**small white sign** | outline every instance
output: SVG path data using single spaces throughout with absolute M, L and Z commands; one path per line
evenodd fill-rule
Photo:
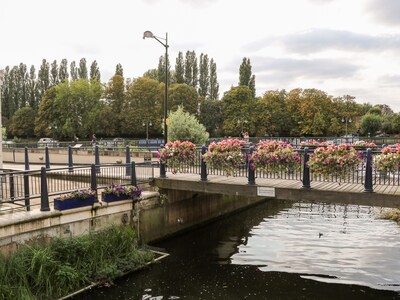
M 271 197 L 275 197 L 275 188 L 271 187 L 259 187 L 261 186 L 257 187 L 257 196 Z

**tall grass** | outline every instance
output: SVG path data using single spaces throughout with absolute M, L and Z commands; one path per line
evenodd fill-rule
M 24 245 L 10 257 L 0 256 L 0 299 L 54 299 L 64 296 L 93 282 L 102 281 L 110 281 L 143 265 L 154 258 L 152 253 L 138 248 L 136 235 L 133 229 L 129 227 L 114 227 L 88 236 L 74 237 L 63 239 L 56 239 L 45 245 Z

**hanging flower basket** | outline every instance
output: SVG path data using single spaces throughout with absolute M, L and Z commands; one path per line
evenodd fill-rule
M 315 149 L 314 153 L 310 155 L 310 158 L 308 162 L 308 166 L 313 173 L 315 177 L 321 174 L 324 178 L 328 178 L 330 176 L 337 176 L 340 178 L 344 179 L 349 172 L 358 164 L 361 162 L 361 154 L 352 147 L 350 147 L 346 144 L 342 144 L 337 146 L 331 145 L 324 147 L 319 147 Z
M 375 156 L 374 163 L 375 168 L 379 171 L 381 175 L 386 177 L 388 173 L 389 174 L 392 173 L 396 173 L 399 171 L 400 167 L 400 144 L 395 144 L 394 147 L 386 147 L 381 150 L 381 154 Z
M 59 210 L 64 210 L 93 205 L 95 201 L 95 195 L 96 195 L 95 191 L 94 191 L 90 189 L 86 189 L 82 190 L 77 190 L 68 194 L 64 195 L 61 196 L 54 199 L 54 209 Z
M 290 144 L 284 142 L 268 141 L 270 142 L 260 141 L 255 148 L 257 149 L 252 155 L 253 167 L 254 169 L 269 173 L 275 173 L 286 172 L 291 173 L 296 170 L 300 169 L 300 164 L 301 160 L 300 156 L 294 149 Z
M 226 139 L 228 140 L 223 140 L 217 143 L 214 142 L 209 145 L 208 150 L 203 156 L 204 161 L 206 162 L 207 166 L 214 169 L 219 170 L 224 172 L 226 176 L 236 176 L 240 166 L 244 163 L 246 156 L 242 154 L 241 150 L 243 146 L 244 141 L 236 139 Z
M 158 152 L 159 158 L 161 163 L 165 163 L 167 168 L 170 168 L 173 174 L 175 174 L 179 172 L 183 173 L 187 173 L 189 171 L 189 167 L 193 165 L 195 161 L 196 153 L 196 145 L 191 142 L 187 141 L 176 141 L 172 142 L 168 142 L 164 148 L 159 149 L 159 154 Z

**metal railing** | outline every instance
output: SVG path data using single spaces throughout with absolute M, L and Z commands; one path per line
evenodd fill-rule
M 133 162 L 129 164 L 114 164 L 92 165 L 68 167 L 47 169 L 43 166 L 41 170 L 25 171 L 6 171 L 0 174 L 0 211 L 12 210 L 18 208 L 23 208 L 29 211 L 32 207 L 40 205 L 41 210 L 45 211 L 49 210 L 49 204 L 54 196 L 70 192 L 75 190 L 91 188 L 97 191 L 113 184 L 124 185 L 142 185 L 151 182 L 155 176 L 155 168 L 159 167 L 158 163 L 137 163 Z M 6 208 L 3 204 L 9 204 Z

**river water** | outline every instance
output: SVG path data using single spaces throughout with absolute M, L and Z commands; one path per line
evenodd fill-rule
M 116 281 L 116 285 L 109 288 L 97 288 L 75 299 L 130 299 L 151 300 L 184 299 L 348 299 L 400 299 L 400 225 L 378 217 L 383 208 L 361 206 L 273 200 L 185 234 L 154 245 L 163 249 L 171 255 L 161 262 L 141 271 Z

